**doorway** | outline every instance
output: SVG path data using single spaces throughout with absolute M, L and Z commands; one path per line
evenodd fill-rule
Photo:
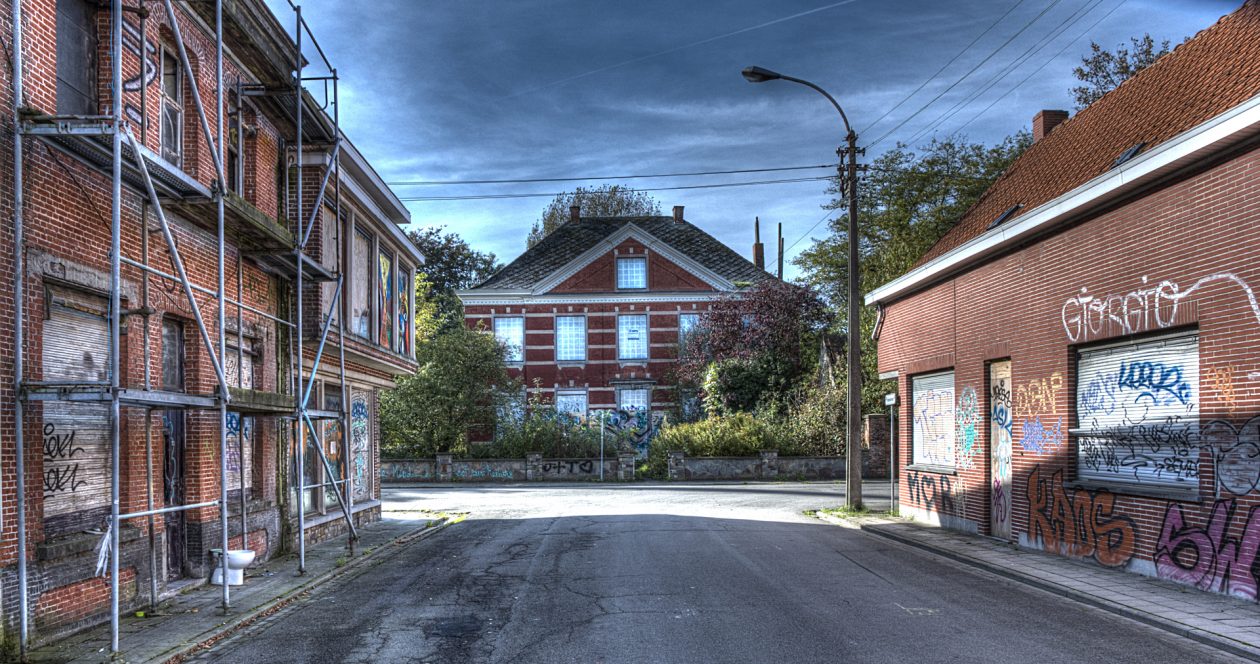
M 1012 476 L 1012 438 L 1013 424 L 1011 388 L 1012 369 L 1010 360 L 991 363 L 989 367 L 990 441 L 991 535 L 1009 541 L 1011 530 Z
M 161 410 L 163 429 L 163 504 L 168 507 L 183 505 L 186 501 L 185 454 L 186 427 L 184 410 Z M 162 391 L 184 392 L 185 378 L 184 355 L 184 324 L 174 319 L 164 319 L 162 334 Z M 187 557 L 186 523 L 185 512 L 175 511 L 164 514 L 165 538 L 165 559 L 167 570 L 167 581 L 174 581 L 184 577 Z

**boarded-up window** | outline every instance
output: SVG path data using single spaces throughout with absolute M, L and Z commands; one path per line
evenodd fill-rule
M 379 255 L 380 283 L 379 298 L 379 334 L 378 343 L 388 348 L 392 347 L 394 336 L 394 290 L 391 286 L 394 280 L 393 260 L 391 256 L 381 251 Z
M 356 229 L 354 234 L 352 252 L 354 274 L 350 281 L 351 293 L 350 311 L 351 313 L 350 332 L 364 338 L 371 338 L 370 326 L 372 302 L 371 297 L 375 268 L 372 258 L 372 242 L 370 236 Z
M 913 377 L 912 382 L 912 444 L 914 464 L 948 467 L 955 466 L 955 424 L 954 375 L 952 371 L 933 375 Z
M 350 442 L 352 458 L 353 488 L 353 496 L 355 503 L 372 499 L 372 458 L 371 395 L 366 392 L 355 390 L 352 393 L 350 408 Z
M 561 390 L 557 391 L 555 399 L 555 409 L 557 413 L 561 413 L 580 418 L 585 418 L 587 413 L 587 392 L 583 389 L 578 390 Z
M 102 404 L 49 401 L 43 405 L 43 486 L 45 518 L 109 506 L 109 432 L 108 407 Z M 73 383 L 99 382 L 108 380 L 109 343 L 105 301 L 101 298 L 69 290 L 52 289 L 48 316 L 43 325 L 43 381 Z
M 240 387 L 244 389 L 254 389 L 254 376 L 255 362 L 252 353 L 252 345 L 247 337 L 238 362 L 238 337 L 232 336 L 228 340 L 227 352 L 224 361 L 225 374 L 230 387 Z
M 98 112 L 95 80 L 96 76 L 95 65 L 97 46 L 96 13 L 98 9 L 97 3 L 86 0 L 57 0 L 56 36 L 57 59 L 56 64 L 57 82 L 56 91 L 57 113 L 65 115 L 92 115 Z
M 1077 421 L 1078 469 L 1079 478 L 1179 489 L 1198 492 L 1199 433 L 1198 429 L 1199 385 L 1198 334 L 1185 334 L 1172 337 L 1098 347 L 1080 351 L 1077 367 Z
M 244 416 L 235 412 L 229 412 L 227 424 L 228 439 L 227 444 L 227 485 L 229 490 L 236 490 L 242 488 L 242 478 L 244 486 L 248 488 L 252 486 L 252 464 L 254 437 L 254 421 L 252 417 Z
M 411 272 L 409 267 L 399 263 L 397 271 L 397 300 L 398 336 L 396 350 L 401 354 L 407 355 L 411 353 L 413 332 L 414 328 L 411 317 Z
M 344 457 L 344 444 L 340 419 L 325 420 L 323 437 L 324 453 L 335 476 L 326 478 L 327 482 L 340 482 L 346 477 L 343 469 Z M 342 411 L 343 403 L 341 390 L 339 386 L 331 384 L 325 384 L 323 406 L 325 410 L 337 413 Z M 334 485 L 325 487 L 326 502 L 330 505 L 336 505 L 342 490 L 341 485 Z
M 329 207 L 323 207 L 321 213 L 321 257 L 320 264 L 331 272 L 336 273 L 341 272 L 339 246 L 341 239 L 341 233 L 339 221 L 337 216 Z M 340 302 L 333 308 L 333 299 L 336 294 L 337 286 L 336 281 L 329 281 L 321 284 L 323 310 L 321 315 L 325 313 L 330 316 L 335 324 L 339 319 Z M 342 298 L 347 295 L 343 291 Z

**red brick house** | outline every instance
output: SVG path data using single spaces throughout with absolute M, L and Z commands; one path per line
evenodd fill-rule
M 868 294 L 866 302 L 883 309 L 878 364 L 885 378 L 896 378 L 900 400 L 899 499 L 901 513 L 944 526 L 989 535 L 1027 546 L 1256 600 L 1260 533 L 1260 302 L 1254 289 L 1260 282 L 1260 7 L 1252 0 L 1076 115 L 1044 110 L 1034 121 L 1034 143 L 910 272 Z
M 0 580 L 5 635 L 41 641 L 109 618 L 112 586 L 124 611 L 208 580 L 212 549 L 223 545 L 225 512 L 229 548 L 252 548 L 260 561 L 295 547 L 301 504 L 309 541 L 325 538 L 348 526 L 336 513 L 341 491 L 356 522 L 379 519 L 377 393 L 415 368 L 411 316 L 412 274 L 422 260 L 398 226 L 409 221 L 406 210 L 308 92 L 297 125 L 296 45 L 262 0 L 223 2 L 223 43 L 215 38 L 215 3 L 175 3 L 169 15 L 162 3 L 82 0 L 20 0 L 0 21 L 11 67 L 0 67 L 0 99 L 20 125 L 0 142 L 0 204 L 6 222 L 0 236 L 0 347 L 3 452 L 0 456 Z M 306 497 L 299 501 L 296 456 L 298 398 L 309 386 L 311 431 L 306 437 Z M 224 118 L 218 166 L 199 119 L 199 109 L 212 129 Z M 116 571 L 97 568 L 98 548 L 117 537 Z M 322 324 L 347 321 L 345 341 L 334 324 L 317 369 L 315 360 Z M 17 432 L 22 431 L 25 492 L 18 496 Z M 223 54 L 224 106 L 216 100 L 216 57 Z M 124 135 L 119 179 L 113 177 L 114 134 Z M 223 192 L 224 239 L 217 237 L 217 192 Z M 329 457 L 333 478 L 317 463 L 319 448 Z M 308 241 L 302 249 L 300 229 L 314 219 Z M 321 195 L 321 180 L 335 165 L 335 176 Z M 110 259 L 114 238 L 119 242 L 118 265 Z M 305 314 L 305 328 L 293 325 L 296 312 Z M 333 305 L 338 279 L 345 295 Z M 190 508 L 139 517 L 156 509 Z
M 477 287 L 459 292 L 468 326 L 490 331 L 508 347 L 511 372 L 523 381 L 530 395 L 554 404 L 558 410 L 581 418 L 596 410 L 618 411 L 629 425 L 635 427 L 642 451 L 662 417 L 683 405 L 670 376 L 681 339 L 716 299 L 728 297 L 771 275 L 683 218 L 683 206 L 675 206 L 672 216 L 583 217 L 575 206 L 570 220 Z

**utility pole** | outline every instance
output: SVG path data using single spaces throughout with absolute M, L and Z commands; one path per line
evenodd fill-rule
M 777 277 L 781 280 L 783 279 L 784 257 L 784 243 L 782 231 L 782 222 L 778 222 L 777 253 L 778 258 L 777 263 Z

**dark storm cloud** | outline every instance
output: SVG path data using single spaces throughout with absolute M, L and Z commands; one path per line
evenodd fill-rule
M 1237 3 L 1068 0 L 857 1 L 841 4 L 819 0 L 688 2 L 653 0 L 634 2 L 468 0 L 384 2 L 306 2 L 303 12 L 342 76 L 343 121 L 350 136 L 388 181 L 561 177 L 669 172 L 828 163 L 843 135 L 838 117 L 821 96 L 785 82 L 750 86 L 738 75 L 742 66 L 758 64 L 817 82 L 838 97 L 866 143 L 885 132 L 963 75 L 1045 9 L 1045 13 L 1004 50 L 873 151 L 872 155 L 914 135 L 1032 46 L 1086 9 L 1094 8 L 990 90 L 938 127 L 939 132 L 952 132 L 1044 63 L 1044 67 L 964 130 L 973 140 L 994 141 L 1025 126 L 1040 108 L 1070 108 L 1071 71 L 1091 39 L 1110 46 L 1146 31 L 1177 42 L 1232 10 Z M 783 222 L 789 245 L 823 217 L 825 182 L 808 182 L 771 186 L 653 193 L 663 206 L 686 204 L 688 218 L 747 254 L 754 215 L 767 224 Z M 523 248 L 525 234 L 548 199 L 410 203 L 418 225 L 447 225 L 479 247 L 509 259 Z M 553 192 L 576 186 L 570 183 L 395 188 L 401 196 Z M 869 124 L 913 90 L 1011 7 L 1013 12 L 933 82 L 873 129 Z M 631 181 L 639 187 L 670 186 L 741 179 L 732 177 Z M 285 23 L 290 21 L 286 4 L 268 0 Z M 1113 8 L 1114 12 L 1087 34 L 1084 30 Z M 806 237 L 788 255 L 809 246 Z M 1044 61 L 1067 45 L 1055 62 Z

